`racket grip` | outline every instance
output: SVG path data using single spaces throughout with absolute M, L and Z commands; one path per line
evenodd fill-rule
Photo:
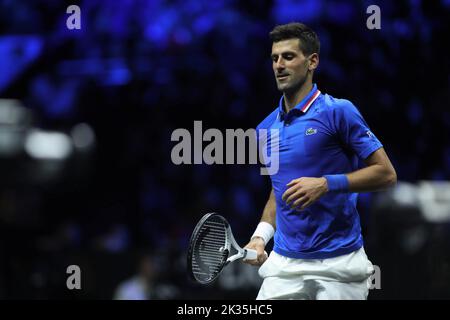
M 257 251 L 252 249 L 245 249 L 246 251 L 246 255 L 244 256 L 244 260 L 256 260 L 257 258 Z

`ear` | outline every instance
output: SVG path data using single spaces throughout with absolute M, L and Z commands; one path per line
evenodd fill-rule
M 309 71 L 313 71 L 318 67 L 319 63 L 319 55 L 316 53 L 314 53 L 310 55 L 308 59 L 309 63 L 308 69 Z

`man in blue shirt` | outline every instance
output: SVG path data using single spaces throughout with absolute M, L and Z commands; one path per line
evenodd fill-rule
M 348 100 L 334 98 L 330 95 L 321 93 L 312 81 L 314 71 L 319 63 L 320 42 L 315 32 L 300 22 L 275 27 L 270 36 L 273 42 L 271 55 L 277 86 L 283 95 L 277 108 L 258 125 L 257 130 L 278 130 L 277 146 L 279 171 L 271 175 L 272 189 L 260 222 L 247 247 L 258 250 L 258 258 L 247 262 L 254 265 L 262 265 L 259 271 L 264 280 L 257 299 L 366 299 L 368 294 L 368 279 L 374 268 L 364 252 L 359 216 L 356 208 L 357 192 L 376 191 L 396 184 L 396 173 L 380 142 L 372 132 L 356 107 Z M 269 257 L 265 254 L 264 247 L 274 235 L 274 248 Z M 358 168 L 359 159 L 364 160 L 365 168 Z

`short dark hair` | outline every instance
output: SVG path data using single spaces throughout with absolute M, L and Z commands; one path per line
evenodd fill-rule
M 270 38 L 274 43 L 285 40 L 292 39 L 300 39 L 300 48 L 304 54 L 309 55 L 315 53 L 319 54 L 320 50 L 320 41 L 316 33 L 309 27 L 302 23 L 292 22 L 287 24 L 281 25 L 277 25 L 269 34 Z

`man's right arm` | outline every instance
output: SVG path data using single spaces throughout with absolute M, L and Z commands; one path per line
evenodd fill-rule
M 276 226 L 276 204 L 274 192 L 272 187 L 272 189 L 262 215 L 261 222 L 265 222 L 270 223 L 273 227 L 275 230 Z
M 257 251 L 257 260 L 243 260 L 247 263 L 254 265 L 259 266 L 263 264 L 267 258 L 267 254 L 264 250 L 267 243 L 265 242 L 264 237 L 265 236 L 267 241 L 271 239 L 271 235 L 269 235 L 271 226 L 274 231 L 276 227 L 276 205 L 274 192 L 272 188 L 269 198 L 266 204 L 259 224 L 256 232 L 257 234 L 260 229 L 262 233 L 261 236 L 254 235 L 250 241 L 245 247 L 246 248 L 253 249 Z

